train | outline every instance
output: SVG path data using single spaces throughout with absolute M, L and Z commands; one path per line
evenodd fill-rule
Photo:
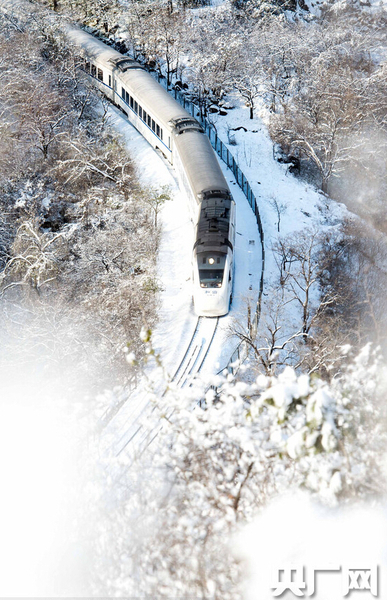
M 63 30 L 79 58 L 80 66 L 97 88 L 123 112 L 128 120 L 156 150 L 160 151 L 168 162 L 174 166 L 180 181 L 194 207 L 196 217 L 194 245 L 192 251 L 193 303 L 195 314 L 204 317 L 221 317 L 228 313 L 232 299 L 234 279 L 234 257 L 236 214 L 236 206 L 211 144 L 198 120 L 185 110 L 146 70 L 141 64 L 132 58 L 122 54 L 77 26 L 67 23 Z M 4 12 L 14 14 L 17 18 L 17 9 L 24 5 L 23 11 L 31 9 L 31 4 L 20 0 L 0 0 L 0 7 Z

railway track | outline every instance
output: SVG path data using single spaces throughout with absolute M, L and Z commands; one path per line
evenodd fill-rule
M 174 383 L 178 388 L 182 388 L 190 384 L 195 376 L 199 374 L 203 367 L 209 351 L 215 337 L 219 322 L 219 318 L 212 318 L 198 317 L 194 330 L 190 338 L 185 351 L 181 360 L 171 379 L 171 383 Z M 144 408 L 131 424 L 129 428 L 122 437 L 120 441 L 122 445 L 116 455 L 119 456 L 134 440 L 139 451 L 143 451 L 155 438 L 163 425 L 158 425 L 151 430 L 144 427 L 141 422 L 152 415 L 157 408 L 149 401 Z M 168 406 L 162 403 L 162 399 L 166 396 L 167 389 L 161 395 L 160 403 L 157 406 L 158 409 L 165 412 L 167 419 L 174 413 L 172 408 L 168 415 Z
M 184 387 L 189 380 L 191 378 L 198 374 L 202 368 L 214 338 L 219 322 L 219 318 L 210 318 L 198 317 L 195 329 L 182 359 L 171 380 L 176 383 L 178 387 Z

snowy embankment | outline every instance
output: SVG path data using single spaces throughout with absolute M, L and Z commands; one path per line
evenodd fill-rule
M 264 122 L 266 115 L 264 106 L 259 115 L 253 119 L 249 119 L 249 108 L 245 107 L 237 95 L 227 98 L 227 106 L 233 106 L 225 116 L 211 115 L 211 119 L 215 126 L 219 137 L 231 152 L 248 181 L 256 198 L 260 213 L 265 237 L 265 265 L 261 320 L 269 317 L 273 307 L 273 292 L 278 286 L 279 277 L 278 258 L 273 250 L 278 241 L 287 238 L 301 238 L 303 232 L 328 233 L 340 228 L 344 220 L 349 217 L 357 219 L 345 206 L 331 199 L 310 184 L 290 173 L 287 164 L 278 162 L 274 157 L 273 144 Z M 297 303 L 291 302 L 287 305 L 281 329 L 284 333 L 294 332 L 297 320 Z M 314 301 L 318 303 L 317 286 L 314 290 Z

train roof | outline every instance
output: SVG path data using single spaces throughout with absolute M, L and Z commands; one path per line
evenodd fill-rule
M 118 61 L 123 58 L 123 55 L 85 31 L 77 27 L 68 24 L 65 29 L 65 34 L 74 45 L 82 47 L 82 48 L 89 58 L 93 58 L 98 59 L 99 62 L 108 66 L 111 62 Z M 137 62 L 138 68 L 142 68 L 140 64 Z
M 195 244 L 196 252 L 198 253 L 210 251 L 227 252 L 227 248 L 232 246 L 228 240 L 230 223 L 231 197 L 223 198 L 212 198 L 202 200 L 197 229 L 197 240 Z
M 173 119 L 180 118 L 192 118 L 186 110 L 180 106 L 160 84 L 135 60 L 121 54 L 81 29 L 70 26 L 67 29 L 67 35 L 74 44 L 81 47 L 90 59 L 95 58 L 101 65 L 115 72 L 123 86 L 128 85 L 128 91 L 132 90 L 133 94 L 142 106 L 151 106 L 153 114 L 162 122 L 166 124 Z
M 184 117 L 190 117 L 189 113 L 174 100 L 166 90 L 148 73 L 144 70 L 136 70 L 132 69 L 120 75 L 120 80 L 125 86 L 125 82 L 133 91 L 133 93 L 142 106 L 150 106 L 153 114 L 161 121 L 166 124 L 174 119 Z
M 180 157 L 185 167 L 186 173 L 197 200 L 201 199 L 200 194 L 205 190 L 216 190 L 220 195 L 224 194 L 229 195 L 230 191 L 213 149 L 206 135 L 199 132 L 190 130 L 174 137 L 174 143 L 178 151 Z

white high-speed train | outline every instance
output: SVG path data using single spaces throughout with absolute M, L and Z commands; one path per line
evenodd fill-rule
M 128 119 L 153 147 L 160 150 L 169 162 L 174 165 L 182 183 L 197 211 L 196 236 L 193 251 L 193 294 L 195 313 L 200 316 L 218 317 L 227 314 L 232 296 L 234 273 L 235 220 L 236 216 L 235 204 L 212 147 L 199 122 L 177 103 L 159 83 L 136 61 L 119 53 L 83 30 L 71 25 L 66 25 L 65 32 L 80 56 L 82 68 L 101 91 L 124 112 Z M 0 7 L 4 12 L 17 18 L 21 11 L 31 10 L 32 4 L 21 0 L 0 0 Z

